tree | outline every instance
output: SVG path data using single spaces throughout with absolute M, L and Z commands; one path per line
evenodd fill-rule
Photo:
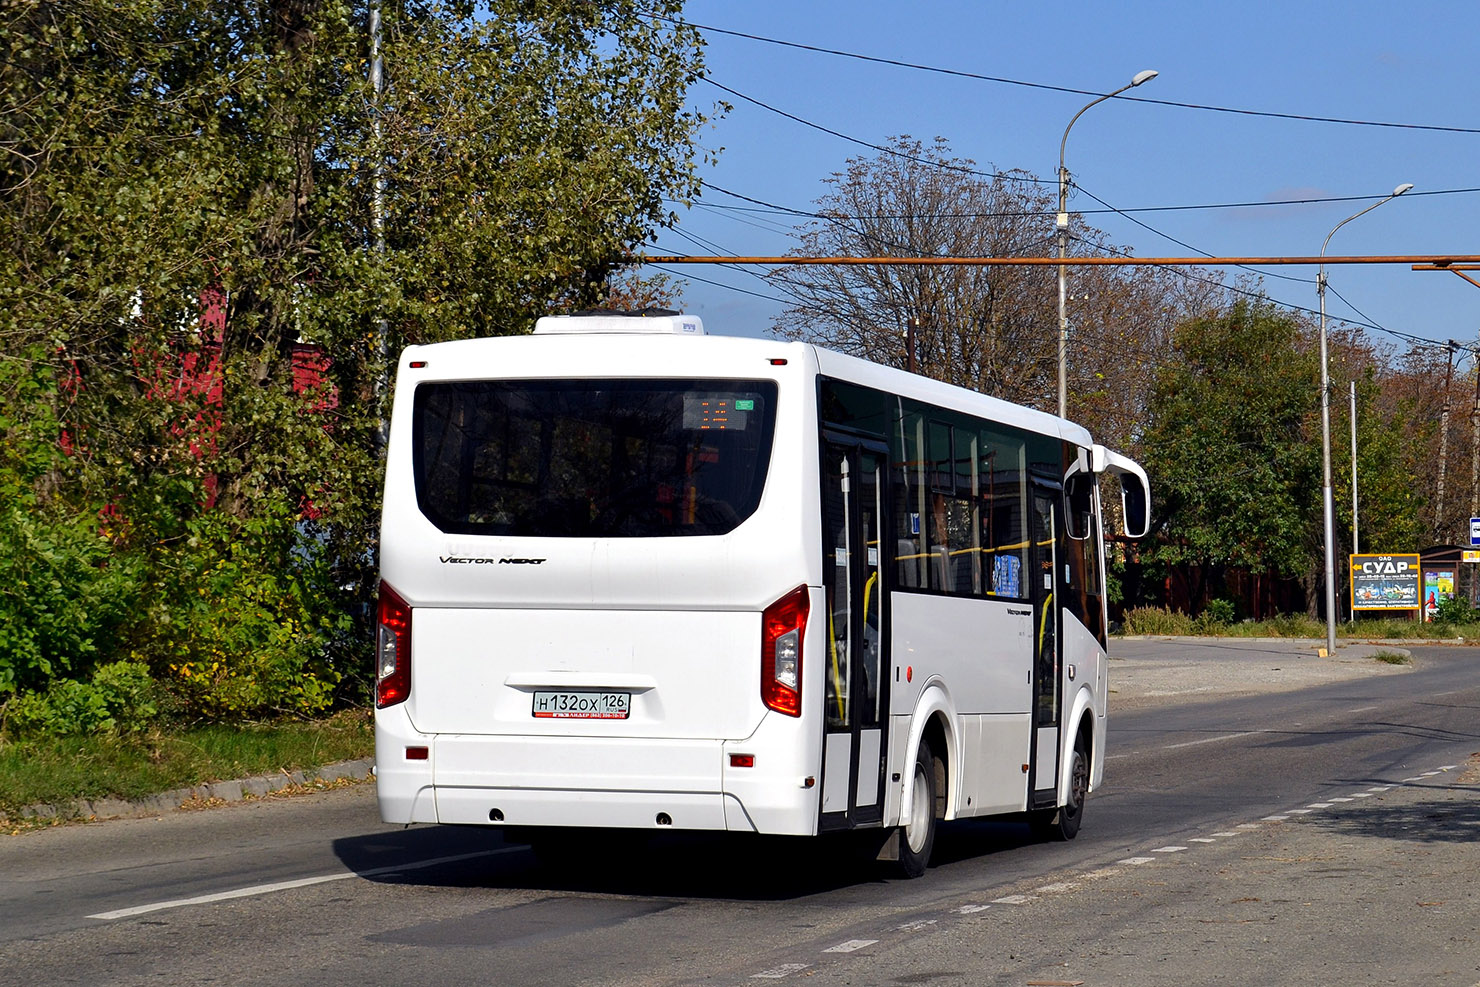
M 1312 325 L 1264 300 L 1239 300 L 1226 308 L 1190 320 L 1176 327 L 1172 357 L 1159 369 L 1151 395 L 1143 455 L 1152 483 L 1159 539 L 1150 555 L 1165 563 L 1200 567 L 1215 585 L 1229 567 L 1302 581 L 1310 615 L 1316 616 L 1324 572 L 1324 555 L 1318 354 Z M 1361 360 L 1373 361 L 1359 386 L 1359 475 L 1364 492 L 1362 516 L 1368 542 L 1403 551 L 1418 529 L 1417 483 L 1401 452 L 1403 421 L 1378 412 L 1377 354 L 1349 336 L 1335 380 L 1358 368 Z M 1333 402 L 1333 467 L 1350 481 L 1349 455 L 1343 455 L 1344 403 Z M 1350 547 L 1342 532 L 1351 530 L 1349 500 L 1336 493 L 1336 556 L 1341 561 Z
M 881 363 L 905 367 L 907 322 L 917 318 L 916 365 L 923 374 L 1046 411 L 1057 409 L 1057 271 L 1055 267 L 882 266 L 786 266 L 770 275 L 771 284 L 794 302 L 774 325 L 780 335 L 811 340 Z M 1053 185 L 1021 169 L 998 173 L 982 172 L 971 160 L 953 157 L 944 138 L 930 143 L 899 136 L 879 156 L 850 158 L 845 171 L 826 179 L 833 189 L 818 201 L 818 218 L 800 227 L 796 256 L 1043 256 L 1053 251 L 1056 196 Z M 1163 358 L 1174 323 L 1221 300 L 1221 276 L 1166 268 L 1069 268 L 1069 414 L 1111 445 L 1134 449 L 1139 441 L 1151 369 Z M 1077 214 L 1070 215 L 1074 254 L 1126 254 Z
M 703 69 L 698 32 L 672 21 L 678 2 L 551 0 L 386 3 L 383 39 L 388 84 L 379 96 L 370 89 L 364 9 L 327 0 L 49 0 L 0 5 L 0 269 L 0 426 L 33 449 L 32 422 L 55 422 L 49 441 L 63 451 L 21 478 L 57 516 L 95 518 L 115 557 L 142 560 L 142 605 L 117 647 L 147 658 L 162 677 L 209 658 L 211 614 L 227 607 L 235 586 L 254 586 L 241 640 L 276 647 L 291 626 L 304 640 L 282 649 L 295 662 L 312 653 L 327 682 L 360 665 L 363 640 L 337 620 L 367 594 L 380 481 L 376 442 L 387 363 L 404 343 L 526 331 L 537 314 L 596 302 L 613 263 L 668 217 L 663 201 L 694 195 L 695 133 L 704 120 L 684 107 L 684 91 Z M 207 588 L 215 608 L 198 617 L 199 634 L 181 632 Z M 377 190 L 383 190 L 384 251 L 376 234 Z M 305 374 L 304 345 L 327 357 Z

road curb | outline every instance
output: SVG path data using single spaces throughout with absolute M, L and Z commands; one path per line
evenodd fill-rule
M 373 775 L 373 758 L 332 763 L 306 772 L 295 770 L 179 788 L 136 800 L 126 800 L 113 798 L 85 799 L 56 804 L 42 803 L 24 807 L 15 815 L 18 819 L 67 821 L 149 817 L 199 804 L 214 802 L 235 802 L 264 796 L 284 789 L 323 786 L 342 780 L 362 780 Z M 0 822 L 8 817 L 0 811 Z
M 1110 641 L 1153 641 L 1198 643 L 1221 642 L 1242 642 L 1272 644 L 1281 643 L 1314 649 L 1324 647 L 1325 639 L 1281 637 L 1258 637 L 1199 635 L 1112 635 Z M 1337 651 L 1352 645 L 1368 646 L 1397 647 L 1463 645 L 1476 643 L 1460 637 L 1452 638 L 1345 638 L 1337 640 Z

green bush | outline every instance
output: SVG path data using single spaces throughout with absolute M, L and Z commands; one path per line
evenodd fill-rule
M 126 559 L 113 557 L 110 544 L 90 521 L 55 516 L 14 506 L 0 515 L 0 701 L 9 693 L 44 692 L 53 680 L 67 675 L 85 677 L 93 662 L 110 654 L 116 629 L 130 610 L 137 591 L 135 572 Z
M 341 675 L 333 660 L 334 646 L 351 626 L 346 607 L 339 600 L 323 546 L 281 501 L 259 504 L 253 519 L 234 518 L 219 512 L 204 512 L 189 522 L 187 538 L 156 560 L 146 623 L 139 625 L 134 657 L 147 663 L 180 704 L 183 715 L 208 719 L 279 714 L 314 714 L 329 707 Z
M 1477 621 L 1477 613 L 1468 600 L 1458 596 L 1454 596 L 1438 602 L 1432 622 L 1454 626 L 1471 623 Z
M 1202 614 L 1216 625 L 1228 625 L 1234 623 L 1237 618 L 1237 611 L 1235 603 L 1229 599 L 1221 599 L 1210 600 Z
M 132 733 L 142 729 L 157 713 L 156 686 L 146 667 L 141 664 L 121 661 L 99 666 L 89 680 L 57 679 L 45 691 L 27 693 L 17 697 L 5 706 L 5 731 L 16 736 L 72 736 L 111 732 Z
M 1192 634 L 1196 630 L 1193 620 L 1185 614 L 1158 607 L 1139 607 L 1126 612 L 1124 619 L 1125 633 L 1135 635 L 1179 636 Z

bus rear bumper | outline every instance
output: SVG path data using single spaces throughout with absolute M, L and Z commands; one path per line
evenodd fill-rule
M 382 710 L 377 723 L 377 786 L 382 818 L 389 823 L 422 822 L 540 827 L 598 827 L 756 832 L 806 836 L 816 833 L 816 795 L 800 776 L 800 759 L 794 751 L 781 756 L 752 755 L 752 768 L 730 767 L 729 756 L 735 749 L 756 751 L 755 737 L 746 743 L 700 740 L 419 734 L 402 718 Z M 407 749 L 425 747 L 425 759 L 407 758 Z

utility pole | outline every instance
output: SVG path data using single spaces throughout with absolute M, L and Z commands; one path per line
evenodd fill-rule
M 383 271 L 386 246 L 385 229 L 385 161 L 382 143 L 381 100 L 384 89 L 383 64 L 381 53 L 381 0 L 371 0 L 369 12 L 370 80 L 374 96 L 373 119 L 374 154 L 371 219 L 376 264 Z M 376 408 L 379 419 L 375 441 L 382 456 L 388 443 L 389 411 L 386 405 L 389 393 L 389 344 L 387 323 L 383 311 L 377 319 L 375 333 L 379 369 L 375 379 Z
M 1435 532 L 1436 543 L 1442 544 L 1444 540 L 1443 533 L 1445 529 L 1444 514 L 1449 418 L 1451 409 L 1450 390 L 1454 361 L 1454 354 L 1457 344 L 1451 339 L 1446 347 L 1447 365 L 1441 416 L 1441 428 L 1438 477 L 1437 482 Z
M 1352 531 L 1353 535 L 1351 554 L 1360 554 L 1358 534 L 1358 484 L 1357 475 L 1358 467 L 1356 383 L 1353 379 L 1350 383 L 1350 423 L 1352 486 Z M 1351 623 L 1355 621 L 1355 599 L 1353 595 L 1349 598 Z

